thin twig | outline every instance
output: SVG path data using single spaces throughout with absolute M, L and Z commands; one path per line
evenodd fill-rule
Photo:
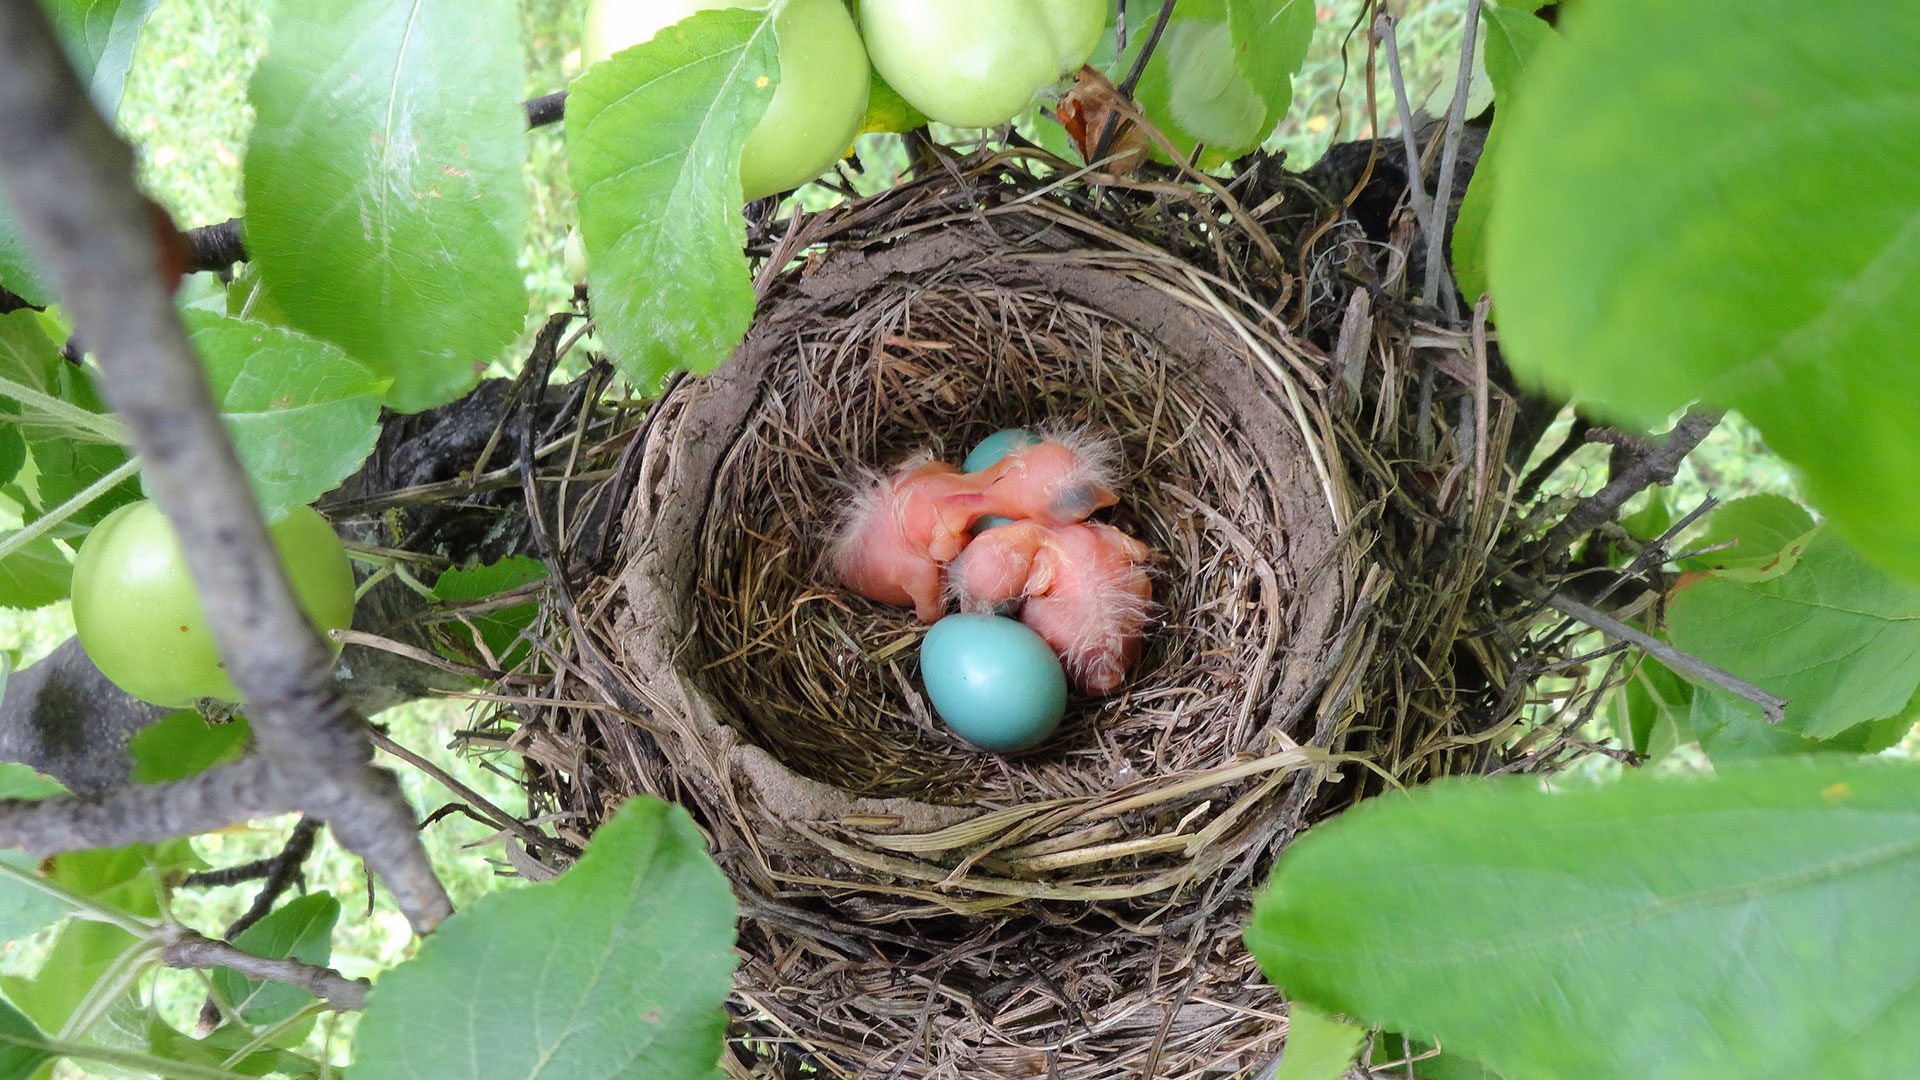
M 266 915 L 275 902 L 300 875 L 302 866 L 312 850 L 322 821 L 304 816 L 294 827 L 281 852 L 272 859 L 264 884 L 247 911 L 227 927 L 223 935 L 224 940 L 231 941 Z
M 1620 508 L 1634 495 L 1652 485 L 1672 482 L 1683 459 L 1716 427 L 1724 410 L 1695 405 L 1652 450 L 1636 459 L 1593 495 L 1581 500 L 1542 540 L 1543 549 L 1552 553 L 1568 547 L 1590 530 L 1615 517 Z
M 1481 0 L 1469 0 L 1462 40 L 1458 77 L 1448 114 L 1434 202 L 1435 227 L 1427 234 L 1427 257 L 1423 295 L 1430 304 L 1440 300 L 1449 318 L 1457 318 L 1459 313 L 1450 275 L 1442 274 L 1446 266 L 1444 247 L 1447 219 L 1450 213 L 1455 166 L 1458 156 L 1465 118 L 1465 111 L 1472 74 L 1472 63 L 1478 31 Z
M 1586 444 L 1586 436 L 1592 425 L 1589 420 L 1576 414 L 1571 422 L 1565 439 L 1552 451 L 1524 478 L 1515 494 L 1515 502 L 1520 503 L 1530 502 L 1550 476 L 1575 453 Z
M 1177 0 L 1165 0 L 1148 35 L 1125 77 L 1117 88 L 1120 94 L 1130 99 L 1144 73 L 1145 68 L 1163 33 Z M 1095 144 L 1095 149 L 1090 161 L 1095 162 L 1104 161 L 1111 148 L 1121 118 L 1119 110 L 1111 110 L 1108 115 Z
M 1758 705 L 1769 722 L 1779 723 L 1790 701 L 1749 683 L 1716 666 L 1686 654 L 1640 630 L 1568 597 L 1544 589 L 1523 578 L 1508 573 L 1502 580 L 1527 598 L 1545 605 L 1604 634 L 1629 642 L 1694 682 L 1718 688 Z
M 552 849 L 557 845 L 553 839 L 526 825 L 494 804 L 479 793 L 431 761 L 378 731 L 373 731 L 373 740 L 379 748 L 407 762 L 435 780 L 484 814 L 488 824 L 511 833 L 530 847 Z
M 223 966 L 252 979 L 278 982 L 304 989 L 319 998 L 334 1010 L 357 1010 L 365 1007 L 366 994 L 372 983 L 365 979 L 349 979 L 335 970 L 287 958 L 261 957 L 241 950 L 228 943 L 208 938 L 184 926 L 172 925 L 158 932 L 163 943 L 161 961 L 169 968 L 205 970 Z
M 1425 188 L 1425 173 L 1420 162 L 1421 157 L 1416 139 L 1414 122 L 1397 47 L 1397 19 L 1384 12 L 1375 19 L 1373 30 L 1374 38 L 1384 45 L 1402 133 L 1403 148 L 1406 156 L 1409 193 L 1415 215 L 1424 234 L 1431 236 L 1439 231 L 1431 202 Z
M 397 904 L 418 932 L 428 933 L 452 912 L 415 829 L 413 813 L 391 773 L 373 768 L 364 722 L 352 712 L 332 678 L 332 655 L 306 617 L 261 516 L 252 485 L 234 450 L 202 369 L 174 306 L 170 281 L 161 277 L 161 238 L 147 201 L 134 184 L 132 149 L 100 118 L 37 0 L 0 0 L 0 112 L 34 118 L 32 123 L 0 124 L 0 173 L 18 225 L 49 271 L 58 297 L 102 369 L 105 392 L 141 455 L 146 485 L 177 533 L 207 621 L 249 713 L 279 801 L 326 819 L 342 842 L 385 880 Z M 196 796 L 193 833 L 201 831 L 217 786 L 144 788 L 147 795 L 181 792 Z M 259 786 L 228 803 L 225 824 L 259 813 L 267 799 Z M 58 798 L 42 803 L 43 815 L 79 808 L 82 801 Z M 26 837 L 0 830 L 0 846 L 18 846 Z M 180 819 L 165 806 L 148 806 L 157 818 Z M 234 777 L 234 766 L 208 775 Z

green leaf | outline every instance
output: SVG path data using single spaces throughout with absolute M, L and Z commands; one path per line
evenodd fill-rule
M 451 568 L 443 572 L 434 585 L 435 595 L 441 600 L 454 602 L 479 600 L 548 578 L 549 569 L 541 560 L 524 556 L 512 556 L 490 565 L 467 568 Z M 538 604 L 530 601 L 502 609 L 469 615 L 467 619 L 478 629 L 487 648 L 501 664 L 510 664 L 517 655 L 526 652 L 519 635 L 533 622 L 538 612 Z M 465 645 L 463 631 L 455 631 L 456 644 Z
M 859 133 L 882 132 L 906 132 L 930 123 L 929 118 L 908 102 L 874 70 L 870 70 L 870 83 L 867 108 Z
M 0 607 L 28 609 L 41 607 L 67 598 L 70 592 L 72 569 L 71 561 L 51 537 L 42 536 L 0 559 Z
M 54 795 L 67 793 L 67 789 L 55 780 L 41 775 L 29 766 L 13 763 L 0 763 L 0 799 L 39 799 Z M 0 689 L 4 688 L 5 672 L 0 669 Z
M 1895 579 L 1870 564 L 1828 528 L 1812 534 L 1797 564 L 1786 573 L 1759 582 L 1712 576 L 1681 589 L 1668 606 L 1668 635 L 1674 646 L 1790 700 L 1781 728 L 1815 738 L 1827 738 L 1859 723 L 1899 714 L 1920 685 L 1920 587 Z
M 1478 1061 L 1463 1055 L 1441 1051 L 1429 1044 L 1408 1040 L 1394 1033 L 1381 1033 L 1375 1040 L 1371 1057 L 1373 1075 L 1381 1080 L 1400 1080 L 1410 1075 L 1415 1080 L 1504 1080 L 1501 1076 Z
M 700 13 L 592 67 L 571 85 L 565 120 L 571 182 L 578 193 L 581 233 L 591 269 L 592 304 L 601 336 L 627 378 L 645 389 L 676 368 L 704 373 L 722 361 L 745 334 L 755 305 L 745 256 L 739 160 L 745 140 L 763 114 L 777 84 L 776 44 L 770 15 L 756 10 L 709 10 Z
M 1204 143 L 1210 150 L 1203 163 L 1210 164 L 1253 148 L 1273 130 L 1278 118 L 1271 113 L 1259 90 L 1249 83 L 1237 62 L 1236 46 L 1226 0 L 1184 0 L 1177 7 L 1144 70 L 1135 95 L 1146 116 L 1184 154 L 1190 155 L 1197 145 Z M 1115 72 L 1129 68 L 1148 35 L 1130 33 L 1126 52 L 1116 61 Z M 1148 3 L 1137 15 L 1130 5 L 1129 17 L 1149 26 L 1160 5 Z M 1261 84 L 1274 92 L 1266 79 Z
M 194 776 L 216 765 L 237 759 L 243 752 L 251 736 L 250 725 L 242 716 L 223 723 L 210 723 L 195 710 L 183 709 L 174 711 L 135 734 L 128 744 L 127 752 L 133 763 L 131 777 L 134 783 L 160 783 Z
M 110 118 L 116 113 L 140 32 L 159 0 L 42 0 L 42 6 L 48 13 L 79 75 L 88 83 L 93 101 Z
M 1654 760 L 1660 760 L 1678 746 L 1695 740 L 1688 717 L 1694 701 L 1694 687 L 1658 661 L 1650 657 L 1643 657 L 1622 693 L 1627 727 L 1621 734 L 1630 737 L 1631 749 Z
M 127 450 L 117 445 L 78 441 L 68 437 L 52 437 L 29 432 L 29 454 L 35 471 L 34 490 L 39 512 L 45 512 L 62 504 L 127 462 Z M 61 360 L 51 367 L 46 392 L 83 410 L 104 416 L 108 413 L 96 390 L 87 369 Z M 92 525 L 116 508 L 142 497 L 138 477 L 129 477 L 72 515 L 69 520 L 75 524 Z
M 351 357 L 391 381 L 386 401 L 400 411 L 419 411 L 463 394 L 519 331 L 529 298 L 516 262 L 528 223 L 523 172 L 528 152 L 521 106 L 526 82 L 517 21 L 510 5 L 448 0 L 314 0 L 276 8 L 269 53 L 250 82 L 249 98 L 257 114 L 245 165 L 247 245 L 279 307 L 296 329 L 343 346 Z
M 355 1080 L 446 1076 L 556 1080 L 684 1080 L 717 1076 L 726 1020 L 722 1005 L 731 990 L 735 905 L 725 878 L 707 855 L 703 838 L 685 810 L 650 797 L 635 797 L 600 829 L 582 859 L 553 882 L 486 896 L 423 942 L 416 958 L 389 970 L 372 989 L 355 1041 Z M 476 987 L 511 1008 L 474 1008 Z
M 171 840 L 158 845 L 144 843 L 109 849 L 95 849 L 59 854 L 48 860 L 52 880 L 72 892 L 137 916 L 152 917 L 160 914 L 157 890 L 169 871 L 198 869 L 205 866 L 186 840 Z
M 1280 1065 L 1273 1080 L 1339 1080 L 1354 1061 L 1366 1032 L 1360 1027 L 1328 1016 L 1308 1006 L 1296 1003 L 1289 1005 L 1287 1033 Z
M 67 915 L 68 907 L 47 893 L 9 875 L 0 874 L 0 944 L 23 939 Z M 22 764 L 0 763 L 0 799 L 37 799 L 67 792 L 64 787 Z M 25 873 L 38 875 L 37 860 L 22 851 L 0 851 L 0 861 Z
M 1756 571 L 1770 569 L 1785 572 L 1799 556 L 1788 554 L 1791 547 L 1815 528 L 1815 523 L 1808 511 L 1793 500 L 1780 495 L 1762 494 L 1733 500 L 1715 510 L 1708 522 L 1708 529 L 1694 547 L 1711 547 L 1733 542 L 1733 548 L 1708 552 L 1682 561 L 1686 569 L 1703 571 L 1733 569 Z
M 203 1039 L 193 1038 L 155 1017 L 150 1019 L 147 1028 L 147 1044 L 153 1054 L 168 1061 L 207 1068 L 214 1068 L 246 1076 L 262 1076 L 273 1073 L 296 1077 L 324 1075 L 326 1071 L 320 1063 L 292 1052 L 273 1048 L 255 1049 L 237 1061 L 229 1060 L 254 1039 L 254 1033 L 242 1025 L 224 1025 Z
M 47 1042 L 46 1037 L 27 1017 L 3 1000 L 0 1000 L 0 1080 L 24 1080 L 32 1075 L 45 1063 L 52 1060 L 53 1055 L 34 1046 Z
M 35 305 L 44 305 L 51 301 L 51 294 L 40 275 L 37 261 L 12 218 L 9 208 L 0 204 L 0 287 Z
M 1275 122 L 1286 113 L 1291 101 L 1291 77 L 1303 66 L 1316 24 L 1314 0 L 1226 0 L 1227 19 L 1235 68 L 1252 90 L 1265 102 L 1267 117 Z
M 1479 162 L 1455 219 L 1450 251 L 1461 296 L 1470 304 L 1489 291 L 1486 265 L 1487 225 L 1507 143 L 1505 118 L 1519 98 L 1521 86 L 1538 62 L 1551 62 L 1560 41 L 1560 35 L 1523 5 L 1489 3 L 1482 6 L 1485 25 L 1483 58 L 1486 70 L 1502 109 L 1495 118 Z
M 232 943 L 240 950 L 254 955 L 276 959 L 289 958 L 317 966 L 327 966 L 331 959 L 331 935 L 341 908 L 330 892 L 316 892 L 289 902 L 243 932 Z M 213 982 L 223 998 L 235 1008 L 244 1024 L 266 1027 L 290 1018 L 314 998 L 308 991 L 283 983 L 249 979 L 230 969 L 220 967 L 212 972 Z
M 292 508 L 308 505 L 356 471 L 378 440 L 380 399 L 388 384 L 331 344 L 267 323 L 226 318 L 206 312 L 189 312 L 187 322 L 229 431 L 270 523 Z
M 1920 474 L 1920 441 L 1912 435 L 1911 402 L 1920 398 L 1920 324 L 1910 316 L 1920 309 L 1920 164 L 1920 19 L 1889 19 L 1877 0 L 1848 0 L 1815 6 L 1788 0 L 1755 0 L 1735 8 L 1651 0 L 1620 0 L 1575 6 L 1564 20 L 1568 46 L 1555 63 L 1538 67 L 1509 122 L 1489 236 L 1490 266 L 1507 358 L 1527 380 L 1604 404 L 1611 415 L 1650 427 L 1692 399 L 1734 407 L 1761 428 L 1771 448 L 1801 468 L 1812 499 L 1869 557 L 1910 579 L 1920 579 L 1920 488 L 1886 479 Z
M 1818 754 L 1720 770 L 1718 778 L 1672 780 L 1634 772 L 1609 785 L 1556 794 L 1541 791 L 1537 779 L 1440 783 L 1426 790 L 1377 797 L 1294 842 L 1256 904 L 1248 945 L 1289 998 L 1434 1041 L 1517 1077 L 1578 1077 L 1584 1080 L 1749 1080 L 1756 1076 L 1819 1076 L 1826 1080 L 1885 1078 L 1920 1058 L 1920 997 L 1912 993 L 1920 946 L 1912 889 L 1920 865 L 1920 766 Z
M 0 976 L 0 990 L 44 1030 L 59 1031 L 83 1000 L 120 957 L 139 944 L 135 936 L 110 924 L 71 918 L 62 927 L 34 977 Z
M 1826 739 L 1810 739 L 1763 720 L 1756 706 L 1721 692 L 1704 689 L 1696 693 L 1685 722 L 1707 756 L 1716 764 L 1789 754 L 1826 753 L 1877 754 L 1898 743 L 1912 727 L 1916 719 L 1913 701 L 1897 715 L 1854 725 Z

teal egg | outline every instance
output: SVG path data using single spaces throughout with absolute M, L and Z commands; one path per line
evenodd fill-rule
M 978 518 L 972 528 L 973 533 L 977 533 L 1006 524 L 1011 524 L 1014 519 L 995 514 L 987 514 Z
M 963 613 L 946 616 L 930 629 L 922 642 L 920 664 L 923 681 L 934 709 L 956 734 L 983 748 L 1002 752 L 1023 750 L 1040 744 L 1058 728 L 1064 713 L 1067 685 L 1062 665 L 1042 637 L 1015 620 L 992 615 Z
M 987 469 L 1009 454 L 1042 441 L 1042 437 L 1027 429 L 1011 428 L 998 431 L 983 440 L 973 448 L 966 457 L 962 467 L 964 472 L 972 473 Z

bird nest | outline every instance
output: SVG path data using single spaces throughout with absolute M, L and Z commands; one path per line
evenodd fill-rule
M 751 333 L 712 375 L 670 382 L 627 448 L 625 517 L 616 559 L 577 594 L 530 740 L 535 804 L 597 823 L 625 796 L 645 792 L 681 802 L 703 826 L 742 903 L 731 1073 L 770 1076 L 797 1059 L 826 1076 L 1115 1078 L 1257 1068 L 1284 1037 L 1283 1004 L 1240 943 L 1252 887 L 1300 829 L 1382 788 L 1496 767 L 1526 695 L 1513 674 L 1529 614 L 1496 604 L 1486 564 L 1507 518 L 1506 432 L 1513 409 L 1464 331 L 1421 323 L 1394 301 L 1405 262 L 1298 178 L 1262 164 L 1229 190 L 1193 180 L 1090 184 L 1031 153 L 965 159 L 884 195 L 768 227 Z M 1157 618 L 1124 688 L 1108 698 L 1073 697 L 1060 733 L 1032 752 L 1000 756 L 968 747 L 933 718 L 916 673 L 921 627 L 909 613 L 854 596 L 822 564 L 839 506 L 860 478 L 924 449 L 952 462 L 996 428 L 1080 424 L 1118 440 L 1122 478 L 1111 520 L 1150 546 Z

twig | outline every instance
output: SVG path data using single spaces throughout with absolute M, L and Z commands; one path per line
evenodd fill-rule
M 1780 722 L 1789 701 L 1742 680 L 1723 669 L 1684 653 L 1644 632 L 1568 597 L 1544 589 L 1523 578 L 1508 573 L 1502 581 L 1529 599 L 1541 603 L 1600 632 L 1630 643 L 1698 684 L 1702 683 L 1726 691 L 1758 705 L 1769 722 Z
M 1421 157 L 1416 140 L 1414 122 L 1397 47 L 1397 19 L 1384 12 L 1376 18 L 1373 27 L 1374 38 L 1385 46 L 1389 72 L 1402 131 L 1403 148 L 1406 156 L 1409 192 L 1415 215 L 1423 232 L 1430 237 L 1438 231 L 1433 207 L 1425 188 L 1425 171 L 1421 165 Z
M 1654 484 L 1672 482 L 1681 462 L 1716 426 L 1723 414 L 1722 410 L 1696 405 L 1689 410 L 1661 442 L 1610 479 L 1598 492 L 1580 501 L 1543 539 L 1542 547 L 1550 552 L 1564 549 L 1590 530 L 1611 519 L 1632 496 Z
M 160 239 L 147 202 L 134 185 L 132 152 L 95 110 L 36 0 L 0 0 L 0 111 L 32 122 L 0 125 L 0 172 L 18 224 L 51 273 L 57 295 L 101 365 L 106 392 L 143 459 L 146 484 L 177 533 L 208 622 L 252 719 L 271 779 L 281 782 L 277 800 L 329 820 L 341 842 L 380 874 L 417 932 L 428 933 L 452 912 L 415 829 L 413 814 L 391 773 L 371 767 L 371 744 L 331 678 L 332 654 L 308 621 L 268 534 L 247 474 L 242 469 L 161 274 Z M 251 799 L 229 802 L 225 824 L 261 811 L 265 800 L 256 788 Z M 78 800 L 56 799 L 41 804 L 42 815 L 76 808 Z M 187 789 L 205 797 L 217 787 L 143 789 L 148 797 Z M 192 823 L 204 827 L 211 805 L 201 801 Z M 164 806 L 147 806 L 157 817 L 181 818 Z M 19 837 L 0 832 L 0 846 L 18 843 Z
M 1448 114 L 1434 202 L 1435 227 L 1427 235 L 1427 257 L 1423 295 L 1430 304 L 1439 299 L 1450 318 L 1457 318 L 1459 313 L 1450 275 L 1442 275 L 1445 265 L 1444 239 L 1450 210 L 1455 167 L 1461 140 L 1478 29 L 1481 0 L 1469 0 L 1463 32 L 1458 76 Z
M 1576 414 L 1571 422 L 1565 439 L 1552 451 L 1526 476 L 1515 493 L 1515 502 L 1520 503 L 1530 502 L 1547 479 L 1576 452 L 1586 444 L 1586 436 L 1592 425 L 1589 420 Z
M 262 957 L 242 951 L 227 943 L 208 938 L 186 927 L 174 925 L 159 931 L 162 942 L 161 960 L 165 966 L 178 969 L 207 969 L 225 967 L 252 979 L 278 982 L 301 988 L 321 999 L 333 1010 L 356 1010 L 364 1008 L 366 994 L 372 983 L 364 979 L 349 979 L 332 969 L 289 959 Z
M 313 848 L 322 821 L 304 816 L 295 826 L 281 852 L 270 861 L 272 865 L 261 889 L 247 911 L 227 927 L 222 937 L 229 942 L 264 917 L 272 908 L 273 904 L 299 876 L 303 865 Z
M 371 735 L 378 748 L 406 761 L 476 808 L 484 817 L 484 823 L 511 833 L 530 847 L 552 849 L 557 846 L 554 840 L 509 814 L 431 761 L 376 730 Z
M 1170 19 L 1176 0 L 1165 0 L 1148 35 L 1125 77 L 1117 88 L 1120 94 L 1130 99 L 1144 73 L 1145 68 Z M 1095 163 L 1105 160 L 1117 131 L 1120 115 L 1119 110 L 1111 110 L 1103 125 L 1090 160 Z

